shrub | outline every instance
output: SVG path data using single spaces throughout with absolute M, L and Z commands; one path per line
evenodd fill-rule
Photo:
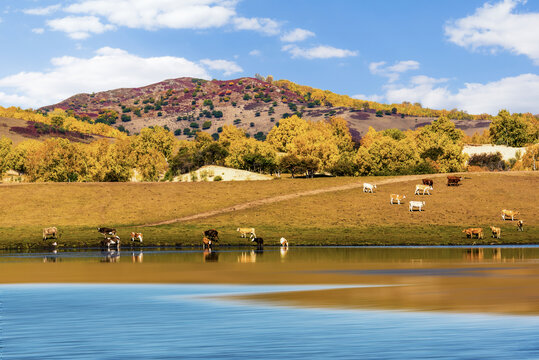
M 199 124 L 195 122 L 191 122 L 193 123 L 190 123 L 190 127 L 194 129 L 198 129 L 199 128 Z
M 376 117 L 383 117 L 383 112 L 380 110 L 379 109 L 376 113 Z
M 183 131 L 183 135 L 191 135 L 191 130 L 188 128 L 184 128 Z
M 214 141 L 220 140 L 219 139 L 220 137 L 218 133 L 214 133 L 211 135 Z
M 223 131 L 223 127 L 218 127 L 217 132 L 220 133 Z
M 202 129 L 205 130 L 206 130 L 210 128 L 212 123 L 210 122 L 212 121 L 205 121 L 202 126 Z
M 255 117 L 259 117 L 260 116 L 260 112 L 256 112 L 255 115 Z
M 235 106 L 238 104 L 235 102 L 231 102 L 232 106 L 236 107 Z
M 223 112 L 218 110 L 214 110 L 213 112 L 212 110 L 212 114 L 215 118 L 219 118 L 223 117 Z
M 489 169 L 490 171 L 499 170 L 506 170 L 507 164 L 503 161 L 501 153 L 499 152 L 493 154 L 481 153 L 483 154 L 475 154 L 471 156 L 468 162 L 468 166 L 478 166 Z
M 162 115 L 162 112 L 158 112 L 157 115 L 159 117 L 163 116 Z
M 254 121 L 253 123 L 252 121 L 250 124 L 250 127 L 254 127 L 255 125 Z
M 250 100 L 251 98 L 252 97 L 248 94 L 244 94 L 243 99 L 244 100 Z
M 175 130 L 174 133 L 175 136 L 179 136 L 182 135 L 182 130 L 178 128 L 178 129 Z
M 128 122 L 132 120 L 131 117 L 131 116 L 124 114 L 122 114 L 121 119 L 122 122 Z
M 241 123 L 241 119 L 235 119 L 233 123 L 235 124 L 233 125 L 237 125 Z
M 224 179 L 219 175 L 218 175 L 214 177 L 213 180 L 214 181 L 221 181 Z

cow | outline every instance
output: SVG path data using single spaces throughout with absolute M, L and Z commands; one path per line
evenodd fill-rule
M 203 237 L 202 241 L 203 245 L 203 249 L 212 249 L 212 240 L 207 238 L 208 237 Z
M 286 239 L 283 237 L 281 237 L 280 241 L 280 245 L 283 247 L 288 247 L 288 243 L 287 239 Z
M 516 215 L 520 213 L 517 211 L 503 209 L 501 215 L 502 219 L 505 220 L 507 219 L 505 218 L 511 217 L 511 221 L 513 221 Z
M 522 220 L 518 220 L 517 225 L 517 230 L 519 231 L 523 231 L 523 222 Z
M 112 228 L 102 227 L 101 228 L 97 228 L 97 231 L 102 234 L 103 234 L 106 239 L 107 235 L 116 235 L 117 232 L 116 229 Z
M 492 237 L 494 238 L 498 238 L 498 240 L 501 236 L 501 229 L 498 227 L 490 226 L 490 228 L 492 232 Z
M 367 183 L 363 183 L 363 192 L 368 192 L 373 193 L 377 186 L 372 184 Z
M 390 203 L 392 204 L 396 203 L 400 205 L 401 203 L 406 197 L 405 195 L 391 194 L 390 197 Z
M 430 191 L 428 191 L 433 189 L 431 186 L 427 185 L 421 185 L 420 184 L 416 185 L 416 186 L 414 194 L 418 196 L 421 190 L 422 195 L 425 195 L 426 192 L 429 196 L 430 195 Z
M 139 241 L 141 244 L 143 241 L 143 233 L 131 232 L 131 242 Z
M 413 211 L 414 208 L 418 208 L 419 211 L 421 211 L 423 206 L 425 206 L 425 201 L 421 202 L 422 201 L 410 201 L 409 204 L 409 211 Z
M 433 185 L 433 181 L 434 180 L 430 179 L 424 178 L 426 179 L 422 179 L 422 184 L 425 185 L 429 185 L 432 189 Z
M 247 236 L 247 234 L 249 234 L 256 237 L 255 230 L 254 228 L 237 228 L 237 231 L 241 233 L 240 234 L 242 238 L 246 238 Z
M 465 233 L 467 238 L 473 238 L 474 235 L 477 235 L 478 240 L 483 238 L 483 229 L 481 228 L 469 228 L 467 229 L 462 230 L 463 233 Z
M 106 247 L 109 251 L 111 246 L 111 245 L 115 245 L 118 250 L 119 250 L 120 246 L 120 237 L 117 235 L 112 235 L 107 237 L 105 237 L 105 239 L 100 242 L 101 247 Z
M 204 237 L 205 237 L 212 240 L 212 241 L 217 242 L 219 241 L 218 231 L 214 229 L 210 229 L 203 232 Z
M 448 179 L 447 186 L 458 186 L 460 181 L 462 180 L 462 177 L 452 176 L 447 176 L 447 181 Z
M 259 237 L 258 237 L 251 235 L 250 239 L 252 243 L 253 242 L 256 243 L 257 247 L 257 249 L 262 249 L 264 241 L 263 242 L 263 238 Z
M 56 227 L 49 227 L 43 229 L 43 240 L 45 240 L 50 237 L 56 239 L 57 239 L 58 235 L 58 231 Z

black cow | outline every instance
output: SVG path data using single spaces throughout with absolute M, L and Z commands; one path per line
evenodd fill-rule
M 117 232 L 116 229 L 112 228 L 102 227 L 100 228 L 98 228 L 97 231 L 102 234 L 106 237 L 108 236 L 106 235 L 116 235 Z
M 203 232 L 204 237 L 205 237 L 214 242 L 218 242 L 219 240 L 218 231 L 214 229 L 210 229 Z
M 251 242 L 255 242 L 257 246 L 257 249 L 262 249 L 263 247 L 263 238 L 259 237 L 251 237 Z

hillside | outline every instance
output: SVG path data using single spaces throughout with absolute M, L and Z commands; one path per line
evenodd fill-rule
M 61 132 L 49 126 L 36 122 L 12 118 L 0 117 L 0 137 L 7 137 L 16 145 L 25 140 L 32 139 L 41 141 L 49 138 L 58 137 L 67 139 L 74 142 L 89 143 L 95 140 L 100 139 L 105 137 L 99 135 L 85 134 L 73 131 L 65 131 Z
M 435 114 L 439 112 L 426 109 L 415 109 L 417 105 L 399 106 L 404 113 L 386 110 L 376 116 L 376 103 L 364 102 L 328 92 L 316 91 L 335 97 L 342 97 L 352 100 L 347 106 L 334 106 L 328 101 L 320 101 L 315 95 L 301 90 L 313 88 L 296 86 L 286 81 L 265 82 L 259 79 L 245 78 L 223 81 L 217 80 L 208 81 L 192 78 L 182 78 L 167 80 L 143 87 L 119 89 L 90 94 L 78 94 L 59 103 L 41 108 L 40 111 L 47 112 L 57 108 L 73 111 L 78 117 L 96 120 L 104 110 L 113 110 L 118 113 L 118 118 L 113 126 L 123 125 L 130 133 L 138 133 L 142 128 L 156 125 L 166 126 L 180 138 L 188 138 L 197 130 L 202 130 L 212 134 L 218 133 L 223 125 L 233 124 L 243 129 L 252 136 L 262 136 L 267 134 L 279 119 L 298 112 L 307 120 L 319 121 L 332 116 L 338 116 L 347 120 L 353 137 L 358 140 L 372 125 L 377 131 L 389 128 L 414 129 L 432 122 L 436 117 L 414 116 L 409 113 L 428 114 Z M 481 132 L 489 126 L 490 120 L 454 120 L 457 126 L 470 136 L 476 131 Z M 362 104 L 370 105 L 367 110 Z M 392 105 L 383 105 L 385 109 Z

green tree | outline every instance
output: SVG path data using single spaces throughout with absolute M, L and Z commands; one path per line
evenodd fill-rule
M 489 129 L 490 135 L 494 143 L 500 145 L 505 145 L 515 147 L 523 146 L 531 141 L 529 125 L 522 116 L 515 114 L 511 115 L 507 110 L 501 110 L 491 123 Z

